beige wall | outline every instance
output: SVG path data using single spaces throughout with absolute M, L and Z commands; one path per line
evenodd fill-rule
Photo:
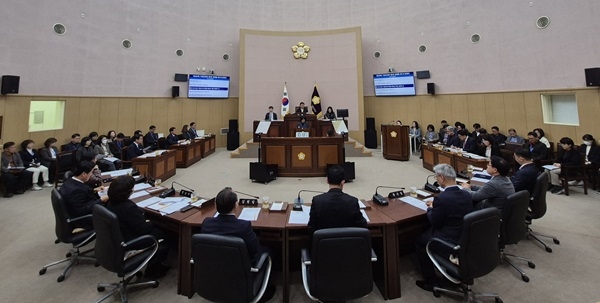
M 229 119 L 236 119 L 238 115 L 238 99 L 234 98 L 214 100 L 204 100 L 181 98 L 129 98 L 107 97 L 60 97 L 9 95 L 0 97 L 0 115 L 3 116 L 2 135 L 0 142 L 15 141 L 18 145 L 23 140 L 29 138 L 35 141 L 37 147 L 41 147 L 46 139 L 50 137 L 58 138 L 59 144 L 67 143 L 72 133 L 78 132 L 84 137 L 92 131 L 96 131 L 101 134 L 106 134 L 110 128 L 130 136 L 137 128 L 147 133 L 149 125 L 154 124 L 157 128 L 157 132 L 161 132 L 167 135 L 169 127 L 175 126 L 178 134 L 183 125 L 195 120 L 198 129 L 204 129 L 206 133 L 215 133 L 217 146 L 226 146 L 226 136 L 219 134 L 221 128 L 227 128 Z M 66 100 L 64 128 L 60 130 L 28 133 L 29 100 Z

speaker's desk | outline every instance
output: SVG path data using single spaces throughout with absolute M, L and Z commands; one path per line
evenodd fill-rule
M 268 137 L 294 137 L 299 117 L 293 113 L 285 116 L 284 120 L 271 121 L 269 129 L 267 133 L 261 135 L 261 138 Z M 315 115 L 307 115 L 307 120 L 310 126 L 309 131 L 312 136 L 321 137 L 327 135 L 328 130 L 333 128 L 332 120 L 320 120 L 315 118 Z M 259 136 L 255 133 L 258 126 L 261 121 L 255 120 L 253 123 L 253 142 L 259 142 Z M 347 127 L 347 120 L 343 120 Z M 344 138 L 347 142 L 347 137 Z
M 261 154 L 261 162 L 268 164 L 278 164 L 278 176 L 287 177 L 305 177 L 326 176 L 327 164 L 342 164 L 344 160 L 343 154 L 344 142 L 342 137 L 314 137 L 306 138 L 284 137 L 263 137 L 260 142 Z
M 169 146 L 169 150 L 170 149 L 175 151 L 176 165 L 177 168 L 186 168 L 201 160 L 202 158 L 202 151 L 205 143 L 201 140 L 193 140 L 186 144 L 174 144 Z
M 175 175 L 176 173 L 176 152 L 172 150 L 151 152 L 132 159 L 132 166 L 136 168 L 142 175 L 149 174 L 152 178 L 165 180 Z

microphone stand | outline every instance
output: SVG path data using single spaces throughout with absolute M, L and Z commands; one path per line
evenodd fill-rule
M 172 184 L 178 184 L 178 185 L 187 189 L 191 191 L 186 191 L 182 189 L 179 194 L 182 196 L 190 197 L 194 194 L 195 190 L 182 184 L 175 181 L 173 181 Z
M 303 200 L 300 196 L 300 193 L 305 192 L 310 192 L 322 194 L 325 193 L 320 191 L 306 190 L 300 190 L 298 193 L 298 197 L 295 199 L 294 200 L 293 211 L 302 211 Z
M 387 200 L 377 192 L 377 189 L 382 188 L 400 189 L 400 191 L 392 192 L 388 195 L 388 198 L 392 197 L 392 198 L 404 196 L 404 187 L 400 187 L 382 186 L 376 186 L 376 191 L 372 198 L 372 200 L 376 203 L 380 205 L 385 205 L 387 206 L 389 204 Z

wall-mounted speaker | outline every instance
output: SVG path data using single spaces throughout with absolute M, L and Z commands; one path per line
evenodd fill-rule
M 19 88 L 20 76 L 7 75 L 3 75 L 2 77 L 0 94 L 18 94 L 19 90 Z
M 417 71 L 416 74 L 416 78 L 419 79 L 428 79 L 430 78 L 430 74 L 429 70 L 424 70 L 422 71 Z
M 599 86 L 600 86 L 600 67 L 596 67 L 596 68 L 585 68 L 586 86 L 590 87 Z
M 427 83 L 427 93 L 433 95 L 435 95 L 435 84 L 431 82 L 432 83 Z
M 172 94 L 171 94 L 173 98 L 179 97 L 180 93 L 180 89 L 179 86 L 172 86 Z
M 187 82 L 188 80 L 188 75 L 186 74 L 180 74 L 176 73 L 174 76 L 174 81 L 177 82 Z

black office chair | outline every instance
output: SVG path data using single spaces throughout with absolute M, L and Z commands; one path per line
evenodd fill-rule
M 55 167 L 54 176 L 54 180 L 55 188 L 58 188 L 60 184 L 67 180 L 63 178 L 64 174 L 68 171 L 72 171 L 75 166 L 75 152 L 71 151 L 67 151 L 65 152 L 61 152 L 57 154 L 57 158 Z
M 74 233 L 73 232 L 74 228 L 70 224 L 82 219 L 91 218 L 91 215 L 74 218 L 69 217 L 63 197 L 58 190 L 53 189 L 51 195 L 51 200 L 55 218 L 55 231 L 57 238 L 56 243 L 64 243 L 73 244 L 70 252 L 66 254 L 66 258 L 46 265 L 39 271 L 39 275 L 44 275 L 49 267 L 63 263 L 69 262 L 57 279 L 58 282 L 62 282 L 70 269 L 75 263 L 79 263 L 80 260 L 97 261 L 92 257 L 87 255 L 94 250 L 92 249 L 80 252 L 80 248 L 95 240 L 95 234 L 94 230 L 86 230 Z
M 511 254 L 505 253 L 504 249 L 506 245 L 517 244 L 520 240 L 524 238 L 527 232 L 527 226 L 525 222 L 525 218 L 527 214 L 527 210 L 529 205 L 529 194 L 527 190 L 523 190 L 507 197 L 507 200 L 502 211 L 502 219 L 500 233 L 500 240 L 499 244 L 500 248 L 501 261 L 505 261 L 521 274 L 522 281 L 529 282 L 529 278 L 524 271 L 513 263 L 510 258 L 526 261 L 530 268 L 535 268 L 535 264 L 529 259 Z
M 310 298 L 315 301 L 344 301 L 356 299 L 370 294 L 373 288 L 372 263 L 378 260 L 371 248 L 371 238 L 369 230 L 365 228 L 346 227 L 348 228 L 333 228 L 317 230 L 313 233 L 310 255 L 308 249 L 301 249 L 302 259 L 301 263 L 303 282 L 305 291 Z
M 531 228 L 532 220 L 542 218 L 545 214 L 547 210 L 546 198 L 546 194 L 548 185 L 548 172 L 542 172 L 537 178 L 533 193 L 531 198 L 528 212 L 526 218 L 526 223 L 528 226 L 527 238 L 532 237 L 541 244 L 542 244 L 547 252 L 551 253 L 552 249 L 543 241 L 538 237 L 544 237 L 551 238 L 556 245 L 560 244 L 560 242 L 556 237 L 549 235 L 534 232 Z
M 142 268 L 146 265 L 156 252 L 158 248 L 158 243 L 154 237 L 150 235 L 145 235 L 124 243 L 117 216 L 99 203 L 93 206 L 93 221 L 96 232 L 95 254 L 98 262 L 102 267 L 109 271 L 116 273 L 121 280 L 117 283 L 99 283 L 96 288 L 100 293 L 108 287 L 112 288 L 111 292 L 100 298 L 97 302 L 101 302 L 118 292 L 120 294 L 122 302 L 127 302 L 127 289 L 140 286 L 151 286 L 155 288 L 159 286 L 159 281 L 138 281 L 131 283 L 132 279 L 137 276 L 140 277 Z
M 452 244 L 444 240 L 437 238 L 431 239 L 426 246 L 427 254 L 435 266 L 442 274 L 447 279 L 452 282 L 461 286 L 462 292 L 436 287 L 433 289 L 434 296 L 439 297 L 443 293 L 464 297 L 466 302 L 476 302 L 480 298 L 495 298 L 496 303 L 503 302 L 497 294 L 484 294 L 474 293 L 471 289 L 474 279 L 485 275 L 493 271 L 500 261 L 499 255 L 498 236 L 500 228 L 500 217 L 496 208 L 487 208 L 472 212 L 464 216 L 461 237 L 457 245 Z M 436 245 L 442 245 L 453 251 L 455 256 L 458 256 L 459 266 L 449 260 L 447 255 L 436 253 L 432 247 L 432 243 L 436 243 Z
M 194 234 L 192 238 L 192 258 L 191 262 L 194 266 L 194 276 L 193 287 L 194 291 L 207 300 L 215 302 L 258 302 L 265 292 L 271 272 L 271 259 L 268 253 L 262 253 L 256 264 L 252 264 L 244 241 L 237 237 L 207 234 Z

